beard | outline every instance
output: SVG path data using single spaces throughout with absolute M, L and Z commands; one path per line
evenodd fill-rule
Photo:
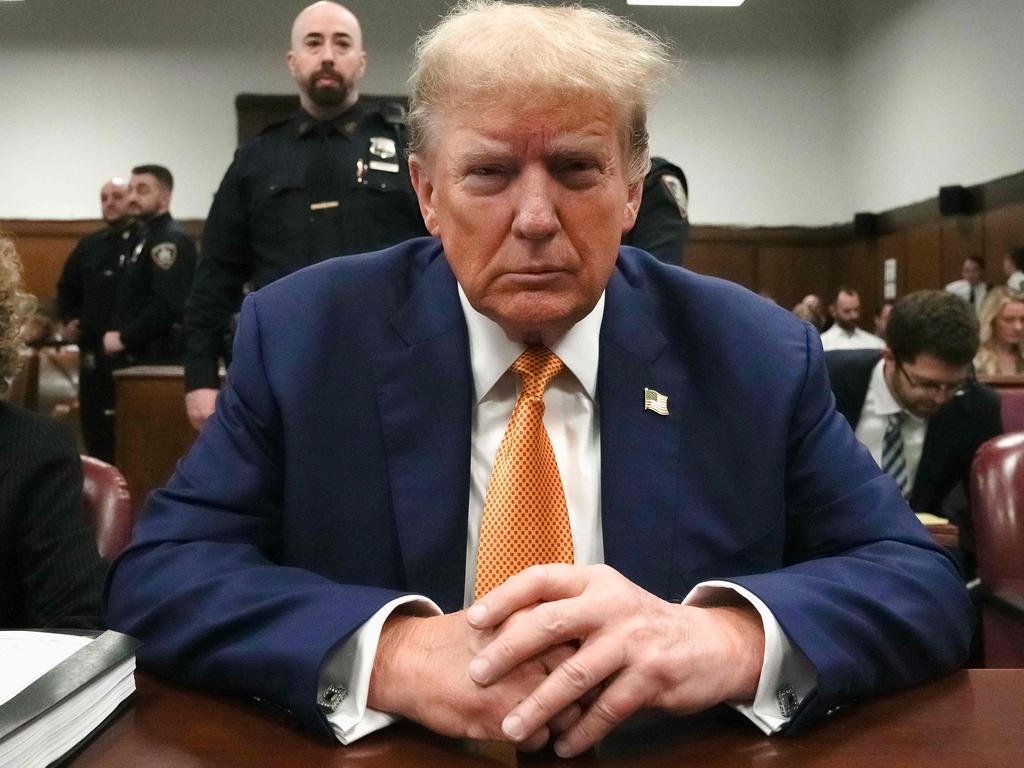
M 351 84 L 341 75 L 333 69 L 321 69 L 308 79 L 306 92 L 311 101 L 318 106 L 327 108 L 340 106 L 346 102 L 351 92 Z M 317 84 L 322 78 L 330 78 L 334 83 L 329 86 L 322 86 Z
M 143 222 L 147 222 L 156 216 L 158 209 L 158 205 L 154 205 L 146 208 L 138 204 L 128 205 L 126 216 L 133 217 Z

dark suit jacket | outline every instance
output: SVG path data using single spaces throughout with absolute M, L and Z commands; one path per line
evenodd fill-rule
M 967 484 L 971 462 L 978 447 L 987 440 L 1003 432 L 999 396 L 991 389 L 973 382 L 963 394 L 954 398 L 930 419 L 910 501 L 911 507 L 916 511 L 937 512 L 940 504 L 959 482 Z M 873 369 L 880 357 L 880 350 L 838 350 L 824 353 L 837 409 L 855 429 L 859 421 Z
M 473 390 L 465 322 L 452 273 L 437 240 L 420 238 L 379 253 L 330 261 L 293 274 L 249 296 L 244 303 L 229 378 L 214 415 L 166 488 L 154 493 L 108 584 L 107 613 L 111 626 L 143 638 L 140 664 L 193 684 L 274 700 L 328 739 L 332 733 L 315 703 L 319 668 L 325 655 L 387 601 L 407 591 L 427 595 L 449 612 L 463 606 Z M 971 632 L 971 607 L 952 563 L 941 554 L 833 407 L 818 337 L 808 325 L 736 285 L 661 264 L 644 252 L 624 247 L 609 283 L 600 337 L 598 387 L 601 446 L 601 509 L 606 562 L 637 584 L 666 599 L 680 600 L 698 581 L 727 576 L 759 596 L 818 670 L 818 693 L 805 701 L 793 724 L 803 723 L 856 696 L 926 678 L 962 662 Z M 642 409 L 645 386 L 668 395 L 668 417 Z
M 99 628 L 100 600 L 106 568 L 99 557 L 93 533 L 82 510 L 82 476 L 78 452 L 61 426 L 41 416 L 0 402 L 0 627 Z

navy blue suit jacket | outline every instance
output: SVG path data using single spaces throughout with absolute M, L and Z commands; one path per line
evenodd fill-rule
M 314 702 L 321 659 L 387 601 L 404 592 L 426 594 L 448 611 L 462 608 L 469 483 L 472 382 L 465 324 L 454 278 L 437 240 L 421 238 L 369 256 L 329 261 L 294 274 L 246 298 L 228 382 L 210 421 L 166 488 L 151 495 L 134 537 L 107 584 L 109 625 L 143 638 L 141 665 L 199 686 L 269 699 L 292 711 L 305 725 L 330 738 L 330 729 Z M 881 473 L 833 405 L 817 334 L 790 314 L 732 284 L 664 265 L 642 252 L 624 247 L 608 285 L 600 342 L 598 393 L 601 442 L 601 508 L 606 561 L 632 581 L 663 598 L 679 600 L 701 579 L 728 578 L 758 594 L 818 670 L 818 691 L 799 710 L 794 725 L 869 692 L 905 685 L 959 665 L 966 655 L 973 617 L 953 564 L 935 549 L 889 479 Z M 642 409 L 645 386 L 668 395 L 668 417 Z

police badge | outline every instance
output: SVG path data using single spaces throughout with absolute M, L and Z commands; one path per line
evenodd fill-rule
M 385 137 L 371 137 L 370 142 L 370 153 L 385 160 L 395 157 L 397 153 L 396 143 L 393 139 Z
M 170 269 L 176 261 L 177 253 L 176 243 L 171 242 L 165 242 L 155 245 L 151 251 L 151 257 L 154 264 L 165 271 Z

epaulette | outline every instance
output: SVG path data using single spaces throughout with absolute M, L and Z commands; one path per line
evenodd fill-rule
M 293 115 L 273 122 L 263 127 L 257 134 L 257 136 L 261 136 L 267 133 L 277 129 L 292 121 L 296 117 Z

